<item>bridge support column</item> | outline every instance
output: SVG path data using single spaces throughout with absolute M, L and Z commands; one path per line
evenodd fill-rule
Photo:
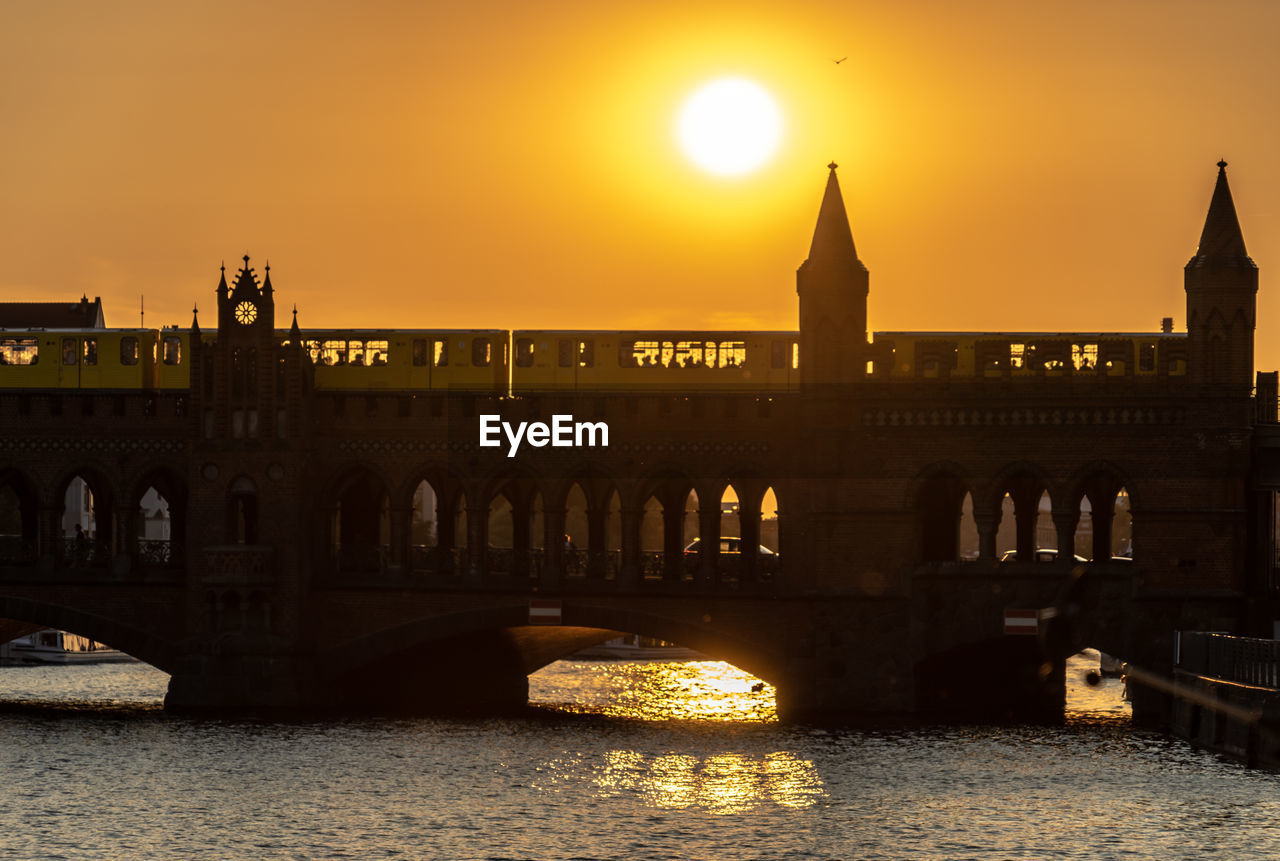
M 1058 560 L 1073 560 L 1075 552 L 1075 536 L 1079 519 L 1079 513 L 1077 509 L 1065 511 L 1056 510 L 1051 513 L 1057 536 Z
M 483 583 L 487 564 L 485 550 L 487 543 L 487 535 L 489 511 L 488 505 L 472 504 L 468 496 L 467 515 L 467 545 L 466 581 L 473 586 Z
M 721 566 L 723 562 L 719 554 L 720 538 L 721 512 L 718 499 L 712 508 L 712 502 L 702 503 L 699 496 L 699 527 L 701 542 L 701 550 L 698 569 L 695 576 L 698 582 L 705 584 L 713 584 L 722 579 Z M 683 556 L 683 547 L 680 552 Z
M 545 558 L 540 586 L 544 588 L 553 588 L 560 586 L 565 574 L 566 512 L 564 508 L 544 508 L 544 548 Z
M 978 560 L 983 561 L 998 561 L 997 539 L 1000 519 L 999 512 L 979 511 L 975 505 L 974 516 L 978 534 Z
M 39 539 L 38 552 L 41 567 L 52 568 L 59 563 L 61 534 L 61 518 L 62 508 L 58 506 L 40 506 L 39 515 L 40 524 L 38 532 Z
M 397 505 L 389 508 L 389 533 L 390 547 L 388 563 L 389 570 L 395 572 L 407 572 L 409 559 L 408 550 L 410 539 L 410 527 L 413 511 L 412 506 Z
M 741 499 L 739 510 L 741 565 L 739 579 L 744 582 L 753 582 L 757 579 L 760 538 L 760 519 L 759 502 Z
M 621 525 L 621 559 L 619 573 L 620 585 L 633 586 L 640 582 L 642 575 L 642 568 L 640 550 L 640 535 L 644 513 L 644 509 L 624 508 L 620 511 Z
M 684 572 L 683 543 L 683 528 L 684 514 L 683 505 L 666 505 L 663 509 L 664 537 L 664 567 L 663 580 L 683 580 Z
M 604 579 L 607 571 L 607 549 L 606 531 L 608 509 L 594 506 L 588 508 L 587 515 L 588 527 L 586 576 L 591 579 Z

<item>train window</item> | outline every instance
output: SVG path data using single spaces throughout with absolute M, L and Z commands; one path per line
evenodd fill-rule
M 486 367 L 490 365 L 491 359 L 491 344 L 487 338 L 473 338 L 471 348 L 471 362 L 474 367 Z
M 348 341 L 348 363 L 354 366 L 366 366 L 366 347 L 363 341 L 356 340 Z
M 367 364 L 371 366 L 384 366 L 388 364 L 389 348 L 389 343 L 384 340 L 370 340 L 365 342 L 365 353 Z
M 1098 344 L 1094 343 L 1072 344 L 1072 362 L 1075 370 L 1092 370 L 1098 367 Z
M 38 364 L 38 340 L 34 338 L 2 338 L 0 342 L 0 364 L 17 365 L 27 365 Z
M 787 367 L 787 351 L 788 344 L 784 341 L 773 341 L 771 344 L 771 367 L 774 369 L 782 369 Z
M 1010 356 L 1010 367 L 1016 369 L 1026 368 L 1028 362 L 1032 356 L 1034 351 L 1034 347 L 1029 347 L 1024 344 L 1009 344 Z
M 1155 370 L 1156 352 L 1156 345 L 1153 343 L 1141 343 L 1139 349 L 1139 371 L 1150 372 Z
M 444 339 L 437 339 L 432 341 L 433 345 L 432 351 L 434 367 L 447 367 L 448 363 L 448 342 Z
M 85 338 L 83 341 L 83 364 L 93 366 L 97 364 L 98 356 L 97 338 Z
M 517 338 L 515 341 L 515 347 L 514 364 L 518 367 L 531 367 L 534 363 L 534 341 L 530 338 Z
M 674 350 L 667 364 L 671 367 L 691 368 L 701 366 L 706 355 L 706 344 L 701 341 L 679 341 L 674 346 Z M 712 362 L 714 362 L 714 352 L 712 352 Z M 714 350 L 714 342 L 710 342 Z
M 318 364 L 329 366 L 346 364 L 347 356 L 347 342 L 343 340 L 325 340 L 320 343 Z
M 77 346 L 76 338 L 72 337 L 62 338 L 62 364 L 74 366 L 78 363 Z
M 564 368 L 573 367 L 574 342 L 572 340 L 562 339 L 558 341 L 558 367 Z
M 427 362 L 427 344 L 426 339 L 413 339 L 412 354 L 412 365 L 419 367 L 426 366 Z
M 744 341 L 720 341 L 715 358 L 718 367 L 740 367 L 745 364 L 746 352 L 746 345 Z
M 136 365 L 139 360 L 139 345 L 138 338 L 134 336 L 126 336 L 121 338 L 120 345 L 120 361 L 122 365 Z
M 792 342 L 792 352 L 791 369 L 794 370 L 799 368 L 799 346 L 798 342 Z
M 163 338 L 162 347 L 162 360 L 165 365 L 177 365 L 181 363 L 181 338 L 177 336 L 167 336 Z
M 594 341 L 590 340 L 578 341 L 578 363 L 579 367 L 594 367 Z

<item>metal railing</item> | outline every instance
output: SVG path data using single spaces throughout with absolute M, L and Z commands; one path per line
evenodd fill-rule
M 1280 690 L 1280 641 L 1242 637 L 1218 633 L 1198 632 L 1178 632 L 1176 650 L 1176 668 L 1189 673 L 1235 683 Z

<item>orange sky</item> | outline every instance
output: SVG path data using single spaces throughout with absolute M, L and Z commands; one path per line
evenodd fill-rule
M 1195 249 L 1220 157 L 1225 158 L 1248 249 L 1261 268 L 1257 365 L 1280 367 L 1280 323 L 1268 273 L 1280 270 L 1280 104 L 1280 3 L 1074 2 L 1049 11 L 1027 2 L 600 3 L 595 0 L 525 3 L 8 2 L 0 6 L 0 114 L 6 121 L 0 175 L 0 295 L 13 301 L 102 295 L 110 325 L 135 325 L 144 294 L 148 324 L 189 323 L 194 301 L 212 318 L 219 263 L 270 259 L 279 303 L 299 306 L 302 326 L 463 327 L 796 327 L 794 272 L 806 254 L 830 160 L 836 160 L 860 255 L 871 271 L 870 324 L 873 329 L 1154 330 L 1166 314 L 1185 327 L 1182 267 Z M 776 95 L 787 121 L 777 160 L 744 179 L 701 175 L 677 152 L 671 128 L 680 101 L 699 84 L 727 73 L 753 78 Z

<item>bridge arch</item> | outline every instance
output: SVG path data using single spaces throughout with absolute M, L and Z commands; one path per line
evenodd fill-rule
M 116 504 L 118 477 L 113 481 L 108 470 L 93 465 L 83 464 L 68 471 L 54 484 L 50 510 L 53 516 L 49 531 L 52 544 L 52 555 L 60 564 L 78 566 L 106 566 L 117 549 L 122 537 L 118 535 Z
M 141 565 L 168 567 L 179 565 L 184 561 L 187 530 L 188 491 L 185 481 L 178 470 L 167 464 L 154 466 L 141 473 L 132 483 L 127 508 L 129 519 L 125 526 L 129 551 L 136 554 Z M 166 515 L 167 534 L 147 528 L 145 504 L 153 504 Z
M 1047 496 L 1048 511 L 1053 511 L 1054 483 L 1048 472 L 1038 465 L 1025 461 L 1017 461 L 1002 468 L 989 486 L 984 502 L 980 505 L 975 497 L 975 518 L 981 523 L 985 520 L 992 521 L 997 532 L 1005 513 L 1004 501 L 1007 496 L 1012 502 L 1014 522 L 1014 548 L 994 547 L 997 552 L 1014 549 L 1018 562 L 1037 562 L 1041 542 L 1038 538 L 1037 531 L 1042 505 Z M 1054 538 L 1049 549 L 1058 542 Z
M 66 631 L 83 636 L 124 652 L 169 674 L 177 672 L 180 654 L 173 644 L 158 635 L 110 618 L 63 605 L 0 594 L 0 618 L 8 619 Z
M 425 684 L 438 685 L 444 695 L 452 695 L 452 686 L 472 680 L 484 686 L 486 677 L 506 680 L 517 674 L 522 678 L 587 646 L 629 633 L 680 643 L 701 652 L 712 659 L 723 660 L 775 685 L 782 681 L 785 656 L 768 648 L 773 638 L 713 627 L 699 620 L 682 620 L 636 608 L 607 607 L 564 601 L 565 626 L 528 626 L 526 604 L 470 610 L 423 618 L 345 642 L 331 643 L 319 656 L 318 664 L 331 670 L 334 680 L 404 675 Z M 373 694 L 365 685 L 358 685 L 363 695 Z M 450 657 L 441 667 L 440 654 Z M 414 668 L 425 671 L 415 677 Z

